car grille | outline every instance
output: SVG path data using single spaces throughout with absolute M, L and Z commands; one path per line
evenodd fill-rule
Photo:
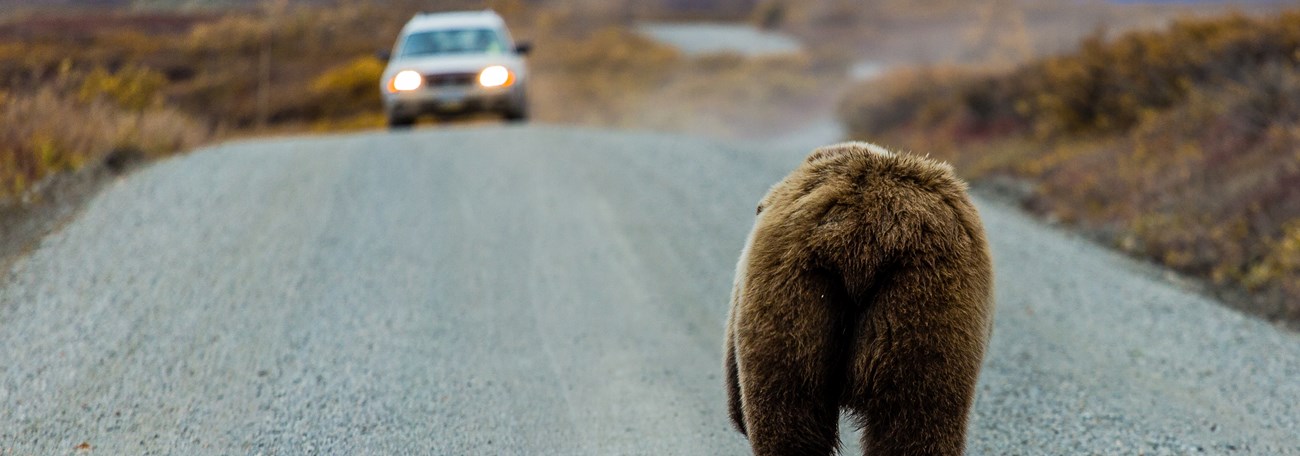
M 441 74 L 425 75 L 427 85 L 432 87 L 466 86 L 474 83 L 478 75 L 475 73 L 455 73 L 451 74 Z

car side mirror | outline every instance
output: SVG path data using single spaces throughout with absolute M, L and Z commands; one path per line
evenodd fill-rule
M 374 57 L 383 62 L 388 62 L 391 58 L 391 51 L 383 50 L 375 52 Z
M 516 43 L 515 52 L 520 55 L 525 55 L 529 54 L 532 50 L 532 44 L 529 42 L 519 42 L 521 43 Z

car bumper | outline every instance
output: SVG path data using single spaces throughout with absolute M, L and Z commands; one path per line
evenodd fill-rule
M 389 93 L 384 96 L 385 108 L 390 117 L 414 117 L 424 114 L 454 114 L 489 111 L 502 112 L 521 109 L 524 102 L 524 93 L 521 84 L 510 87 L 491 89 L 473 86 L 469 87 L 443 87 L 425 88 L 409 92 Z

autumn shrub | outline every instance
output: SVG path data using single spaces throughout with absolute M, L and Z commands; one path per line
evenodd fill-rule
M 1042 137 L 1127 131 L 1139 121 L 1145 110 L 1169 108 L 1185 100 L 1196 87 L 1240 80 L 1268 62 L 1294 62 L 1300 49 L 1300 11 L 1293 11 L 1272 19 L 1254 19 L 1238 15 L 1212 20 L 1188 20 L 1174 23 L 1168 30 L 1133 32 L 1107 42 L 1097 35 L 1086 39 L 1075 53 L 1033 61 L 1007 74 L 981 75 L 976 72 L 965 77 L 919 78 L 911 85 L 876 100 L 850 100 L 845 109 L 846 122 L 860 133 L 877 133 L 898 127 L 894 119 L 902 118 L 925 129 L 956 121 L 971 131 L 1009 124 Z M 936 104 L 940 115 L 913 116 L 914 104 L 904 101 L 921 93 L 921 104 Z
M 52 173 L 76 169 L 91 159 L 98 153 L 106 153 L 106 149 L 112 146 L 117 127 L 113 119 L 115 110 L 106 103 L 81 104 L 75 98 L 46 88 L 33 94 L 9 94 L 0 101 L 0 124 L 5 125 L 0 134 L 0 196 L 12 197 Z
M 206 140 L 210 132 L 190 115 L 163 104 L 161 92 L 167 81 L 164 75 L 145 67 L 125 64 L 112 72 L 100 66 L 88 72 L 79 72 L 69 59 L 58 65 L 55 75 L 40 86 L 1 91 L 0 102 L 0 201 L 9 200 L 26 192 L 46 178 L 57 173 L 75 171 L 87 165 L 101 163 L 111 155 L 156 156 L 188 149 Z
M 380 106 L 381 102 L 378 89 L 385 64 L 372 56 L 362 56 L 337 66 L 316 77 L 311 84 L 311 91 L 315 98 L 315 102 L 324 116 L 331 117 L 359 114 L 366 111 L 373 111 Z
M 304 3 L 265 3 L 258 7 L 214 13 L 158 15 L 124 13 L 57 16 L 28 23 L 0 23 L 0 90 L 9 91 L 6 110 L 14 117 L 16 110 L 48 112 L 1 125 L 6 149 L 6 188 L 17 191 L 57 170 L 69 170 L 100 159 L 104 151 L 127 146 L 147 151 L 172 150 L 213 135 L 224 137 L 256 131 L 332 130 L 379 127 L 384 123 L 378 83 L 384 64 L 374 57 L 376 51 L 388 49 L 401 26 L 417 11 L 482 8 L 482 1 L 458 0 L 430 3 L 418 0 L 396 0 L 316 6 Z M 630 31 L 625 7 L 585 9 L 575 4 L 540 5 L 520 0 L 494 0 L 489 3 L 507 19 L 515 38 L 536 43 L 529 57 L 531 114 L 537 121 L 736 136 L 752 132 L 768 133 L 798 126 L 783 114 L 827 101 L 826 59 L 791 56 L 748 58 L 733 55 L 689 56 Z M 53 139 L 49 133 L 60 117 L 74 120 L 87 131 Z
M 1257 292 L 1267 290 L 1284 299 L 1300 295 L 1300 218 L 1288 221 L 1281 235 L 1268 241 L 1266 253 L 1261 260 L 1251 266 L 1242 281 L 1250 290 Z
M 938 129 L 941 125 L 962 117 L 961 112 L 968 109 L 961 99 L 965 92 L 965 85 L 975 79 L 976 71 L 964 67 L 946 66 L 916 68 L 906 67 L 892 71 L 847 93 L 841 101 L 838 113 L 842 122 L 850 132 L 866 136 L 875 136 L 904 129 L 917 128 Z
M 1234 15 L 1216 19 L 1178 22 L 1162 32 L 1130 33 L 1109 41 L 1089 37 L 1074 53 L 1033 61 L 1002 73 L 971 69 L 939 68 L 899 72 L 854 91 L 841 102 L 840 115 L 851 134 L 933 154 L 950 161 L 977 183 L 999 175 L 1029 181 L 1034 191 L 1022 202 L 1031 210 L 1081 228 L 1122 249 L 1207 281 L 1222 290 L 1246 292 L 1242 307 L 1268 318 L 1300 324 L 1300 278 L 1294 244 L 1300 205 L 1300 11 L 1296 11 L 1261 20 Z
M 100 67 L 85 76 L 78 92 L 81 101 L 86 102 L 102 99 L 112 102 L 118 107 L 129 112 L 141 112 L 158 104 L 161 89 L 167 83 L 165 76 L 148 68 L 136 66 L 128 66 L 111 73 Z

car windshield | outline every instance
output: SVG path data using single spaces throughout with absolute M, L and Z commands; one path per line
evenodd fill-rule
M 505 46 L 501 37 L 496 31 L 489 29 L 448 29 L 413 33 L 407 37 L 402 47 L 400 57 L 452 54 L 479 53 L 499 54 L 505 52 Z

